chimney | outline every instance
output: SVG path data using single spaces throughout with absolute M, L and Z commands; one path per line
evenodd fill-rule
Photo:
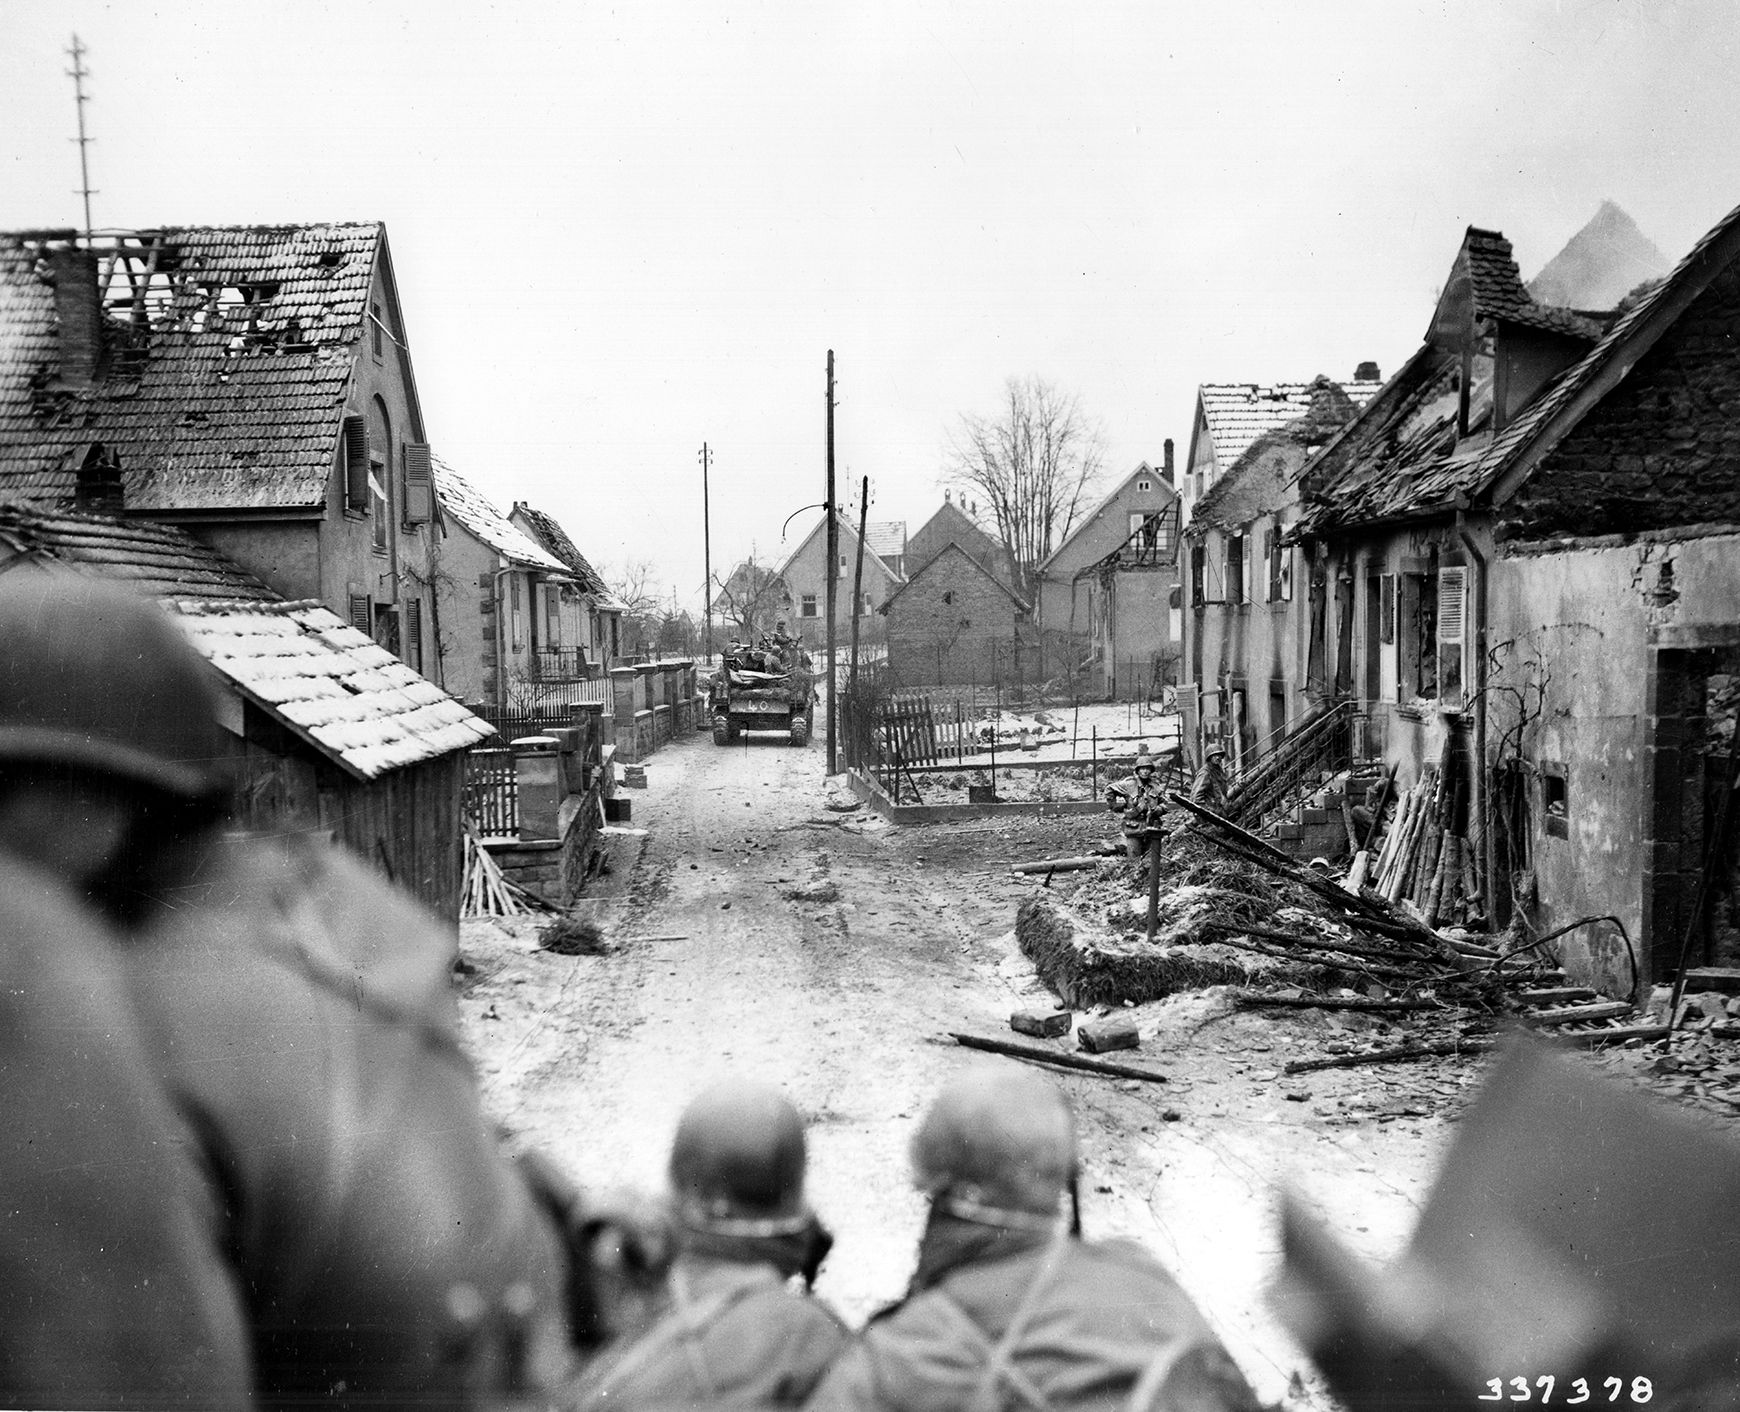
M 945 487 L 945 504 L 951 503 L 951 490 Z
M 1162 478 L 1168 486 L 1175 486 L 1175 474 L 1174 443 L 1171 438 L 1166 438 L 1163 444 L 1163 459 Z
M 49 254 L 59 335 L 60 363 L 58 381 L 60 387 L 76 390 L 88 389 L 94 381 L 102 351 L 102 308 L 97 288 L 95 258 L 88 252 L 73 247 L 56 248 Z
M 1354 377 L 1356 381 L 1382 381 L 1378 362 L 1368 360 L 1360 363 L 1357 367 Z

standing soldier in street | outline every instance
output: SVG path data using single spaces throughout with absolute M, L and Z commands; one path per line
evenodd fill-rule
M 996 1412 L 1027 1408 L 1034 1412 L 1260 1412 L 1255 1395 L 1195 1307 L 1166 1271 L 1133 1242 L 1085 1242 L 1074 1211 L 1077 1171 L 1073 1120 L 1062 1094 L 1048 1081 L 1026 1071 L 986 1067 L 951 1083 L 940 1093 L 913 1140 L 914 1177 L 931 1204 L 908 1297 L 875 1318 L 834 1367 L 808 1406 L 818 1412 Z
M 334 849 L 228 837 L 221 832 L 227 794 L 210 670 L 165 614 L 142 598 L 87 577 L 17 568 L 0 576 L 0 762 L 6 782 L 6 841 L 101 916 L 110 933 L 110 960 L 139 1026 L 138 1078 L 162 1089 L 179 1118 L 204 1243 L 217 1252 L 245 1319 L 258 1405 L 463 1407 L 482 1388 L 553 1386 L 571 1373 L 578 1327 L 591 1318 L 574 1195 L 542 1167 L 536 1180 L 501 1151 L 460 1044 L 448 973 L 453 946 L 436 921 L 359 863 Z M 66 1267 L 63 1279 L 95 1288 L 128 1272 L 124 1262 Z M 150 1400 L 150 1367 L 141 1361 L 136 1401 Z M 179 1297 L 174 1265 L 165 1265 L 166 1297 Z M 156 1182 L 153 1163 L 140 1163 L 136 1180 Z M 163 1239 L 191 1240 L 185 1229 L 164 1227 Z M 17 1267 L 0 1270 L 0 1286 L 12 1286 Z
M 808 1292 L 832 1241 L 804 1199 L 805 1141 L 802 1117 L 777 1089 L 729 1079 L 707 1089 L 689 1105 L 678 1124 L 669 1166 L 676 1257 L 669 1273 L 670 1311 L 641 1337 L 602 1360 L 589 1378 L 586 1410 L 718 1406 L 797 1407 L 807 1398 L 849 1338 L 838 1318 Z M 790 1283 L 802 1278 L 802 1293 Z
M 1215 812 L 1224 814 L 1229 804 L 1229 782 L 1225 764 L 1227 752 L 1224 746 L 1217 744 L 1208 747 L 1204 754 L 1204 760 L 1193 781 L 1190 800 Z
M 1121 827 L 1128 857 L 1142 857 L 1147 851 L 1154 834 L 1161 828 L 1166 808 L 1158 773 L 1156 757 L 1143 745 L 1139 749 L 1131 775 L 1110 786 L 1107 792 L 1107 804 L 1112 811 L 1121 815 Z

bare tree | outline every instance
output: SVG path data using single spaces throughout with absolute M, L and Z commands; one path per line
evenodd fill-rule
M 1103 446 L 1100 431 L 1081 411 L 1077 399 L 1037 376 L 1008 379 L 1003 408 L 993 417 L 963 414 L 949 441 L 944 480 L 979 492 L 993 513 L 1014 584 L 1024 597 L 1032 599 L 1038 565 L 1069 535 L 1083 511 L 1103 465 Z
M 753 641 L 757 634 L 773 626 L 773 619 L 791 614 L 793 603 L 792 594 L 784 579 L 774 571 L 749 559 L 739 564 L 722 584 L 715 578 L 716 591 L 711 609 L 735 626 L 737 639 Z
M 608 571 L 607 582 L 612 594 L 624 605 L 620 630 L 622 640 L 638 649 L 651 644 L 657 637 L 666 610 L 661 602 L 663 595 L 654 566 L 648 560 L 628 560 L 619 568 Z

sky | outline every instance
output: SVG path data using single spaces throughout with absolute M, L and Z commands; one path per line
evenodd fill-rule
M 1740 9 L 1726 0 L 1281 0 L 938 3 L 475 3 L 0 0 L 0 230 L 81 224 L 69 37 L 85 44 L 96 227 L 385 220 L 430 441 L 503 509 L 523 499 L 557 516 L 606 573 L 643 560 L 684 608 L 702 603 L 701 446 L 709 446 L 712 566 L 783 559 L 818 519 L 826 472 L 825 362 L 836 354 L 836 461 L 843 508 L 871 478 L 870 518 L 919 525 L 940 504 L 950 435 L 964 414 L 993 413 L 1007 378 L 1039 375 L 1072 394 L 1101 433 L 1109 473 L 1187 452 L 1198 383 L 1347 377 L 1367 358 L 1389 375 L 1416 347 L 1467 224 L 1504 231 L 1528 279 L 1610 198 L 1674 261 L 1740 199 Z

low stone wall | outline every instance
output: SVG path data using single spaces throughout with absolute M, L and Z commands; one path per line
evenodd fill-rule
M 684 731 L 692 730 L 702 714 L 696 665 L 690 659 L 614 668 L 609 673 L 612 691 L 611 712 L 620 759 L 626 763 L 641 761 Z
M 512 842 L 497 840 L 486 845 L 491 856 L 507 880 L 546 902 L 560 906 L 568 900 L 564 894 L 563 863 L 563 845 L 560 839 Z

